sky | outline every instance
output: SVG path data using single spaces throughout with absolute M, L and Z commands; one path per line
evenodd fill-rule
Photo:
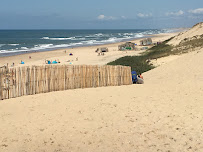
M 199 22 L 203 22 L 203 0 L 134 0 L 0 0 L 0 29 L 152 29 L 169 28 L 190 27 Z

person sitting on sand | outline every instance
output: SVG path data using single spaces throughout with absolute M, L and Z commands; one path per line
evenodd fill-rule
M 140 74 L 142 73 L 140 73 L 137 78 L 137 84 L 144 84 L 144 80 L 142 75 Z
M 143 77 L 141 73 L 137 76 L 142 79 L 143 79 Z
M 45 64 L 50 64 L 53 63 L 49 60 L 45 60 Z
M 26 63 L 21 60 L 21 63 L 19 64 L 24 64 Z

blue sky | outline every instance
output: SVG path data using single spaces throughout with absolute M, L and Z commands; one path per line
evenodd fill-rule
M 0 29 L 140 29 L 169 28 L 186 27 L 190 27 L 198 22 L 203 22 L 203 0 L 144 0 L 146 1 L 138 0 L 69 0 L 0 0 Z

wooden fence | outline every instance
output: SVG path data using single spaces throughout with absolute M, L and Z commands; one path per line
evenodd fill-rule
M 30 95 L 49 92 L 56 91 L 72 89 L 81 88 L 99 87 L 106 86 L 111 86 L 128 85 L 132 84 L 131 75 L 131 68 L 124 66 L 109 66 L 107 65 L 103 66 L 81 65 L 48 65 L 44 66 L 19 67 L 15 68 L 0 68 L 0 100 L 18 97 L 26 95 Z

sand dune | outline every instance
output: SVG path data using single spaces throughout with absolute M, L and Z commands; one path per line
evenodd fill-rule
M 179 43 L 185 39 L 188 39 L 194 37 L 194 36 L 198 36 L 203 35 L 203 22 L 202 22 L 200 23 L 199 23 L 194 26 L 190 29 L 184 32 L 180 33 L 176 36 L 170 41 L 167 43 L 171 45 L 176 45 L 181 44 Z
M 72 151 L 77 152 L 89 151 L 93 152 L 102 151 L 152 152 L 157 151 L 167 151 L 173 152 L 178 151 L 183 152 L 187 151 L 194 152 L 203 152 L 203 72 L 202 68 L 203 60 L 203 48 L 201 50 L 182 55 L 182 56 L 143 74 L 145 81 L 145 85 L 136 85 L 113 87 L 93 88 L 72 90 L 27 96 L 14 99 L 5 100 L 0 102 L 0 151 L 5 152 L 17 151 L 22 152 L 42 152 L 46 151 L 53 152 Z

